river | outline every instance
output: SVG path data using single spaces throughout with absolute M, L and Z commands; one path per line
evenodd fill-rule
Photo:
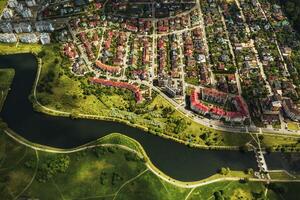
M 28 97 L 31 92 L 37 71 L 37 60 L 32 54 L 18 54 L 14 55 L 0 56 L 0 68 L 14 68 L 16 72 L 11 88 L 12 88 L 8 95 L 2 111 L 0 115 L 10 128 L 23 137 L 32 142 L 53 147 L 64 148 L 70 148 L 78 146 L 115 132 L 124 134 L 138 141 L 143 147 L 153 163 L 158 168 L 163 172 L 175 179 L 183 181 L 194 181 L 209 177 L 214 174 L 222 167 L 229 167 L 234 170 L 243 170 L 249 168 L 256 168 L 255 156 L 251 153 L 243 153 L 236 151 L 203 150 L 194 148 L 190 148 L 182 144 L 147 133 L 142 130 L 123 124 L 115 122 L 82 119 L 74 120 L 67 118 L 50 116 L 40 113 L 34 111 Z

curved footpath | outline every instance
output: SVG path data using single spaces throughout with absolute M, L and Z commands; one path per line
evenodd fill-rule
M 147 155 L 140 143 L 129 137 L 122 135 L 122 136 L 127 138 L 137 144 L 141 153 L 127 146 L 119 144 L 108 143 L 104 144 L 89 144 L 75 148 L 71 149 L 63 149 L 53 148 L 45 146 L 34 144 L 21 137 L 15 133 L 11 131 L 5 130 L 4 132 L 11 138 L 21 144 L 34 150 L 39 151 L 51 153 L 56 153 L 65 154 L 77 152 L 98 147 L 117 147 L 135 154 L 141 158 L 143 158 L 146 160 L 145 164 L 150 171 L 163 180 L 169 183 L 178 187 L 185 188 L 194 188 L 206 185 L 217 182 L 224 181 L 238 181 L 242 178 L 236 177 L 223 177 L 212 179 L 208 178 L 209 180 L 205 179 L 197 181 L 191 182 L 185 182 L 174 179 L 170 177 L 162 172 L 157 168 L 156 168 Z M 271 180 L 253 178 L 249 178 L 250 181 L 265 182 L 300 182 L 300 180 L 271 179 Z

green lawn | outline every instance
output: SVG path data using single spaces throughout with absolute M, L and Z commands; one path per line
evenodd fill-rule
M 30 52 L 35 53 L 37 53 L 41 51 L 42 47 L 40 44 L 21 44 L 23 43 L 15 44 L 10 44 L 0 43 L 0 54 L 3 55 L 7 54 L 24 53 Z
M 291 130 L 298 131 L 299 129 L 299 125 L 297 123 L 293 122 L 289 122 L 288 124 L 287 122 L 287 126 L 289 130 Z
M 0 0 L 0 14 L 2 14 L 2 12 L 6 5 L 7 4 L 7 0 Z
M 9 91 L 9 89 L 13 80 L 14 74 L 15 76 L 15 71 L 12 69 L 0 69 L 0 102 L 0 112 L 4 104 L 7 94 Z
M 299 179 L 300 176 L 296 176 L 287 174 L 285 171 L 277 171 L 275 172 L 270 172 L 270 175 L 272 179 L 281 179 L 292 180 Z
M 198 199 L 216 199 L 214 195 L 222 194 L 222 196 L 231 199 L 257 199 L 263 195 L 266 190 L 266 186 L 262 183 L 256 182 L 250 182 L 242 183 L 235 181 L 223 181 L 209 184 L 193 189 L 179 187 L 171 184 L 159 178 L 147 169 L 143 159 L 130 151 L 114 146 L 103 146 L 72 153 L 63 154 L 49 153 L 33 150 L 17 143 L 0 130 L 0 190 L 1 198 L 8 200 L 18 197 L 36 198 L 45 200 L 62 199 L 79 199 L 83 198 L 98 199 L 113 199 L 128 200 L 143 199 L 155 200 L 159 199 L 168 200 L 180 200 L 185 199 L 189 194 L 188 200 Z M 284 183 L 272 185 L 267 194 L 270 199 L 283 199 L 296 200 L 299 194 L 299 184 Z M 95 144 L 113 144 L 124 145 L 141 153 L 143 151 L 137 142 L 131 139 L 118 134 L 112 134 L 92 143 Z M 237 177 L 252 177 L 242 172 L 231 172 L 226 176 Z M 202 181 L 207 181 L 224 176 L 218 174 Z

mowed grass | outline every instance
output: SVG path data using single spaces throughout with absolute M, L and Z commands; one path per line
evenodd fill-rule
M 263 139 L 261 141 L 262 145 L 265 146 L 271 146 L 275 147 L 283 145 L 289 145 L 294 146 L 298 148 L 300 148 L 300 143 L 298 142 L 299 138 L 298 138 L 283 136 L 265 135 L 267 134 L 263 135 Z
M 232 200 L 241 199 L 248 200 L 255 199 L 255 194 L 261 194 L 264 192 L 265 188 L 263 184 L 254 182 L 244 183 L 240 183 L 236 181 L 222 181 L 224 182 L 220 182 L 212 184 L 211 184 L 195 189 L 191 195 L 190 196 L 189 200 L 208 199 L 216 199 L 215 196 L 217 192 L 221 192 L 222 196 Z
M 284 171 L 280 171 L 282 172 L 270 172 L 270 177 L 273 179 L 279 179 L 292 180 L 297 179 L 296 175 L 295 177 L 288 174 Z
M 33 150 L 23 146 L 19 145 L 15 142 L 11 140 L 0 130 L 0 147 L 1 151 L 0 156 L 0 190 L 1 198 L 6 199 L 13 199 L 17 197 L 27 186 L 30 182 L 34 175 L 34 170 L 30 170 L 24 167 L 26 161 L 32 158 L 33 165 L 37 165 L 37 160 L 35 154 Z
M 96 147 L 99 148 L 103 148 L 104 153 L 100 157 L 96 156 L 94 150 L 89 150 L 82 152 L 69 154 L 70 158 L 71 158 L 70 165 L 65 173 L 60 173 L 46 182 L 46 184 L 35 181 L 26 193 L 29 196 L 43 199 L 44 195 L 39 189 L 40 185 L 44 185 L 46 186 L 49 184 L 56 187 L 50 187 L 54 190 L 56 188 L 58 190 L 54 193 L 60 194 L 67 199 L 74 199 L 100 196 L 113 195 L 120 186 L 126 181 L 135 176 L 146 168 L 143 163 L 144 162 L 127 161 L 124 156 L 127 152 L 121 149 L 114 148 L 113 152 L 109 151 L 104 147 Z M 40 153 L 40 157 L 46 159 L 54 155 L 50 155 L 46 153 Z M 120 179 L 116 180 L 118 176 Z
M 288 121 L 287 126 L 289 130 L 298 131 L 299 129 L 299 125 L 297 123 L 293 122 L 289 122 Z
M 124 187 L 123 187 L 117 195 L 115 199 L 118 200 L 141 200 L 139 199 L 148 200 L 154 200 L 158 199 L 169 200 L 181 200 L 185 199 L 186 196 L 190 190 L 190 189 L 179 188 L 163 181 L 150 172 L 146 172 L 136 179 L 129 183 Z
M 0 0 L 0 13 L 1 15 L 4 9 L 7 4 L 7 0 Z
M 4 55 L 7 54 L 27 53 L 29 52 L 36 53 L 40 52 L 42 48 L 42 45 L 38 44 L 24 44 L 20 43 L 16 44 L 10 44 L 0 43 L 0 54 Z
M 0 197 L 8 200 L 23 196 L 23 197 L 43 199 L 61 199 L 62 197 L 66 199 L 74 199 L 90 197 L 95 198 L 102 196 L 108 199 L 115 194 L 118 189 L 127 181 L 133 178 L 146 169 L 145 162 L 132 152 L 116 147 L 109 146 L 103 147 L 98 147 L 78 152 L 66 154 L 70 158 L 70 162 L 66 171 L 53 174 L 44 182 L 39 181 L 42 174 L 46 166 L 51 166 L 48 161 L 52 160 L 62 154 L 48 153 L 38 151 L 36 156 L 35 151 L 17 143 L 12 140 L 1 131 L 0 136 Z M 121 144 L 125 146 L 139 148 L 139 147 L 126 137 L 123 138 L 124 142 L 122 142 L 121 135 L 116 134 L 106 137 L 104 141 L 99 140 L 97 144 Z M 27 167 L 30 162 L 31 167 Z M 37 174 L 35 168 L 38 167 Z

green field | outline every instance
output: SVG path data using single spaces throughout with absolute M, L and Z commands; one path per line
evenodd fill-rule
M 288 124 L 287 122 L 287 126 L 289 130 L 298 131 L 299 129 L 299 127 L 297 123 L 293 122 L 289 122 Z
M 9 89 L 13 80 L 13 79 L 15 72 L 13 69 L 0 69 L 0 102 L 0 112 L 4 104 L 7 94 L 9 91 Z
M 42 151 L 32 149 L 19 144 L 0 131 L 0 197 L 7 200 L 16 199 L 23 197 L 35 199 L 80 199 L 135 200 L 141 199 L 150 200 L 180 200 L 187 199 L 191 200 L 222 199 L 275 199 L 297 200 L 299 193 L 299 183 L 272 184 L 268 186 L 260 182 L 221 181 L 213 183 L 209 183 L 193 188 L 186 188 L 168 183 L 151 172 L 145 164 L 147 159 L 143 156 L 143 151 L 138 143 L 128 137 L 117 134 L 110 135 L 90 144 L 91 145 L 98 144 L 95 147 L 70 153 L 49 153 Z M 245 177 L 250 176 L 242 172 L 231 172 L 226 176 L 231 177 Z M 224 176 L 225 175 L 215 175 L 201 182 L 204 183 Z M 217 197 L 219 194 L 223 198 Z
M 0 13 L 2 13 L 2 12 L 5 7 L 7 3 L 7 0 L 0 0 Z

